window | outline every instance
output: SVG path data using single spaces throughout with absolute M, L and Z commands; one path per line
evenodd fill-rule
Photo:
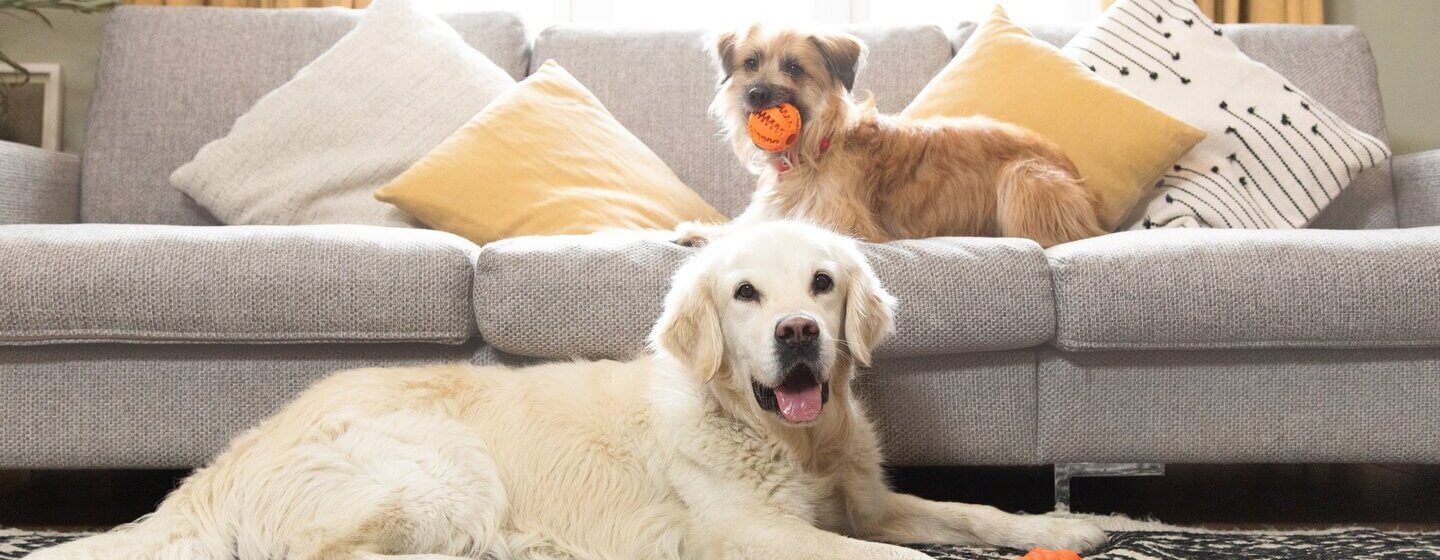
M 995 3 L 991 0 L 608 0 L 419 0 L 439 12 L 482 10 L 500 10 L 518 12 L 534 30 L 556 23 L 610 23 L 631 26 L 720 28 L 741 25 L 753 21 L 790 25 L 817 24 L 933 24 L 948 28 L 964 21 L 983 21 Z M 1100 2 L 1096 0 L 1012 0 L 1003 4 L 1013 19 L 1023 24 L 1086 22 L 1100 14 Z

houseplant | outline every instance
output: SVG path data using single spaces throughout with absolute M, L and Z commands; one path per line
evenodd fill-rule
M 89 14 L 108 10 L 119 4 L 121 0 L 0 0 L 0 16 L 23 19 L 32 18 L 53 28 L 53 23 L 46 14 L 46 10 L 66 11 Z M 4 52 L 0 50 L 0 67 L 12 68 L 23 76 L 22 83 L 29 80 L 29 71 Z M 0 81 L 0 116 L 6 112 L 9 85 Z

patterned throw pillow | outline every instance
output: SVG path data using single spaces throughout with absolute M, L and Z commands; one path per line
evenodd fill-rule
M 1118 0 L 1104 14 L 1099 22 L 1073 39 L 1062 51 L 1149 103 L 1207 132 L 1208 136 L 1171 167 L 1130 214 L 1128 228 L 1172 227 L 1297 228 L 1307 225 L 1361 172 L 1382 162 L 1392 153 L 1382 141 L 1356 130 L 1273 70 L 1247 57 L 1190 2 L 1182 0 Z

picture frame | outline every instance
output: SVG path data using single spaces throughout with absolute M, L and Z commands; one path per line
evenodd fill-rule
M 61 151 L 62 139 L 62 92 L 61 65 L 54 63 L 20 63 L 31 73 L 28 82 L 23 73 L 6 65 L 0 65 L 0 81 L 8 86 L 9 108 L 0 118 L 0 139 L 36 146 L 46 150 Z

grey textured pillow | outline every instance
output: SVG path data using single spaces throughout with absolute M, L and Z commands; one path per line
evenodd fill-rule
M 376 201 L 371 193 L 416 162 L 515 81 L 436 16 L 416 7 L 412 0 L 378 0 L 367 10 L 357 27 L 286 83 L 259 100 L 223 137 L 204 146 L 192 161 L 173 172 L 170 181 L 226 224 L 304 224 L 341 223 L 413 227 L 413 220 L 393 206 Z

